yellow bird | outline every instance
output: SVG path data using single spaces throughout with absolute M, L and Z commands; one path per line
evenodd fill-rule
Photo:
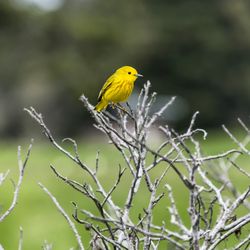
M 138 74 L 137 70 L 130 66 L 123 66 L 115 71 L 115 73 L 110 76 L 106 81 L 99 94 L 98 98 L 98 102 L 96 106 L 95 105 L 95 110 L 99 112 L 106 108 L 109 104 L 117 103 L 126 101 L 132 92 L 134 87 L 134 83 L 137 78 L 139 77 L 143 77 L 143 75 L 139 74 Z

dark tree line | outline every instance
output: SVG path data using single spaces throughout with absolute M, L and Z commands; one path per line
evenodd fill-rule
M 94 104 L 99 89 L 108 75 L 119 66 L 127 64 L 135 67 L 145 75 L 145 81 L 149 79 L 152 83 L 154 90 L 163 95 L 178 95 L 185 102 L 186 117 L 176 121 L 177 125 L 183 124 L 183 120 L 194 111 L 200 109 L 202 126 L 212 126 L 231 121 L 231 117 L 248 115 L 250 91 L 250 32 L 248 28 L 250 5 L 247 1 L 213 1 L 206 2 L 196 1 L 137 1 L 136 5 L 133 1 L 119 2 L 87 1 L 67 0 L 59 9 L 52 12 L 45 12 L 34 7 L 18 7 L 11 1 L 1 1 L 0 6 L 0 128 L 0 136 L 23 135 L 27 127 L 26 120 L 22 114 L 22 107 L 33 105 L 45 113 L 52 126 L 61 129 L 60 133 L 75 134 L 81 133 L 88 117 L 83 111 L 78 99 L 83 92 Z M 142 88 L 143 80 L 135 85 L 138 90 Z M 70 118 L 65 121 L 65 114 Z

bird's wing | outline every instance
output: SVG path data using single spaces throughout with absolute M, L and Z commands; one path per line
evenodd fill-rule
M 113 83 L 113 79 L 114 79 L 113 75 L 109 77 L 102 88 L 98 96 L 98 102 L 101 101 L 103 95 L 112 84 Z

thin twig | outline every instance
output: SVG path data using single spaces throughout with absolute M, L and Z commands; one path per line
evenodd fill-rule
M 243 245 L 244 245 L 249 242 L 250 244 L 250 233 L 248 237 L 247 237 L 236 245 L 233 249 L 234 250 L 238 250 L 242 249 Z
M 242 173 L 249 178 L 250 178 L 250 174 L 240 167 L 234 162 L 229 159 L 228 159 L 234 167 L 240 171 Z
M 18 160 L 19 174 L 19 178 L 17 184 L 16 186 L 15 184 L 15 189 L 14 194 L 11 205 L 10 206 L 6 211 L 6 212 L 1 215 L 0 218 L 0 222 L 2 222 L 12 211 L 15 207 L 17 203 L 18 197 L 20 190 L 21 185 L 23 180 L 25 168 L 27 164 L 28 160 L 30 156 L 32 146 L 33 142 L 33 139 L 32 139 L 27 152 L 24 162 L 22 161 L 21 156 L 21 146 L 18 147 L 17 156 Z
M 18 246 L 18 250 L 22 250 L 23 248 L 23 229 L 21 226 L 19 230 L 20 230 L 19 242 Z
M 246 138 L 241 142 L 224 126 L 223 128 L 239 148 L 213 155 L 203 155 L 199 140 L 196 135 L 201 132 L 204 141 L 207 136 L 207 131 L 195 127 L 195 122 L 199 111 L 194 113 L 187 129 L 184 133 L 178 133 L 167 125 L 158 127 L 165 135 L 160 141 L 159 146 L 152 144 L 149 138 L 151 128 L 162 114 L 173 103 L 175 96 L 157 112 L 151 114 L 151 109 L 156 97 L 156 93 L 149 93 L 150 84 L 149 80 L 144 86 L 138 98 L 136 109 L 134 111 L 127 103 L 128 111 L 118 104 L 116 105 L 116 115 L 111 114 L 107 111 L 97 112 L 84 95 L 81 98 L 86 108 L 95 120 L 95 127 L 105 134 L 125 161 L 125 167 L 122 171 L 120 164 L 118 176 L 108 191 L 97 174 L 100 167 L 98 151 L 96 158 L 95 165 L 91 167 L 81 161 L 78 151 L 78 147 L 75 140 L 67 138 L 73 145 L 73 154 L 58 144 L 44 122 L 41 114 L 37 113 L 34 108 L 25 109 L 38 123 L 55 148 L 60 151 L 77 164 L 91 179 L 92 183 L 80 183 L 58 173 L 56 169 L 51 166 L 56 176 L 91 200 L 99 212 L 97 216 L 86 210 L 79 209 L 87 219 L 79 219 L 78 214 L 78 209 L 75 203 L 74 218 L 77 222 L 86 226 L 90 230 L 92 248 L 97 247 L 107 250 L 111 247 L 115 249 L 131 249 L 136 250 L 143 247 L 145 250 L 156 249 L 162 241 L 167 241 L 176 249 L 211 250 L 216 248 L 221 242 L 247 225 L 250 221 L 249 213 L 235 218 L 236 209 L 243 204 L 247 207 L 247 199 L 250 195 L 250 187 L 241 194 L 230 178 L 229 170 L 231 165 L 249 178 L 249 174 L 235 163 L 235 159 L 241 155 L 249 155 L 249 151 L 246 147 L 250 140 L 249 131 L 246 125 L 239 119 L 239 123 L 247 134 Z M 153 219 L 156 212 L 155 206 L 164 201 L 160 185 L 168 172 L 171 168 L 187 189 L 189 200 L 187 211 L 189 218 L 190 229 L 186 226 L 182 220 L 177 208 L 179 201 L 175 199 L 172 191 L 173 187 L 169 184 L 165 184 L 170 202 L 170 222 L 174 223 L 175 230 L 169 230 L 169 222 L 165 219 L 160 225 L 156 225 Z M 129 169 L 126 186 L 128 191 L 126 195 L 124 204 L 118 206 L 113 192 L 121 186 L 121 178 L 126 167 Z M 134 213 L 137 195 L 143 185 L 146 185 L 145 198 L 146 206 L 135 220 Z M 227 187 L 233 195 L 227 197 L 224 192 Z M 248 237 L 238 244 L 239 247 L 247 244 Z M 158 167 L 162 163 L 166 164 L 163 171 Z M 226 157 L 230 157 L 229 162 L 225 162 Z M 215 176 L 210 175 L 211 171 Z
M 57 200 L 43 184 L 39 182 L 38 184 L 42 189 L 51 199 L 56 206 L 58 210 L 64 217 L 68 223 L 74 234 L 78 244 L 80 250 L 84 250 L 84 247 L 82 242 L 81 237 L 79 234 L 75 225 L 71 220 L 70 218 L 62 207 Z
M 236 137 L 229 131 L 225 125 L 222 125 L 223 130 L 227 133 L 232 140 L 237 144 L 244 153 L 250 155 L 250 151 L 246 149 L 244 145 L 236 139 Z
M 11 170 L 8 170 L 4 173 L 0 173 L 0 186 L 1 186 L 7 177 L 10 171 Z

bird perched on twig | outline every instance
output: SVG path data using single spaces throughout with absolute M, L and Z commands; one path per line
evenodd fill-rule
M 96 106 L 95 105 L 95 110 L 99 112 L 106 108 L 110 103 L 112 104 L 126 101 L 132 92 L 134 87 L 134 83 L 137 78 L 139 77 L 143 77 L 143 75 L 139 74 L 138 74 L 137 70 L 130 66 L 123 66 L 115 71 L 115 73 L 110 76 L 106 81 L 99 94 L 98 98 L 98 102 Z

